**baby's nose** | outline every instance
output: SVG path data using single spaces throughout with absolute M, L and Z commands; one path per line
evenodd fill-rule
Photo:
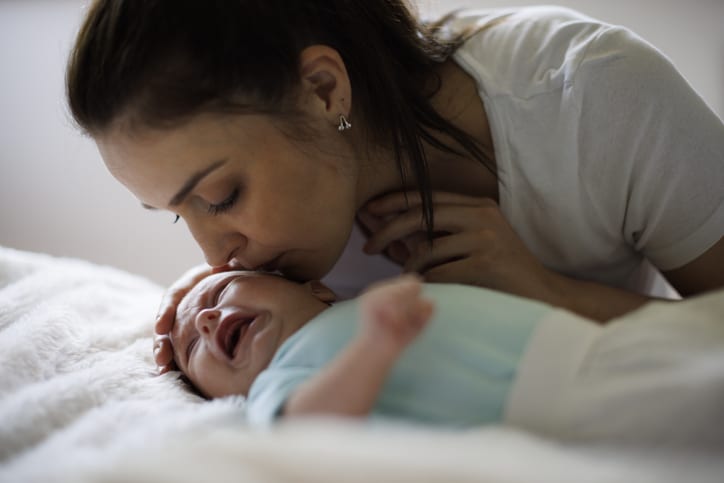
M 218 310 L 212 309 L 203 309 L 197 314 L 196 321 L 196 327 L 200 334 L 207 336 L 211 336 L 215 331 L 219 321 L 220 315 Z

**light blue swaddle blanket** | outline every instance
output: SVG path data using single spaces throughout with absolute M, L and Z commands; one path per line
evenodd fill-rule
M 520 360 L 536 325 L 552 308 L 546 304 L 482 288 L 452 284 L 425 284 L 423 294 L 434 301 L 435 311 L 433 318 L 425 329 L 400 357 L 385 384 L 371 416 L 458 427 L 501 422 L 506 400 Z M 258 376 L 250 389 L 247 405 L 247 415 L 251 423 L 263 425 L 273 422 L 294 388 L 313 375 L 347 345 L 358 330 L 358 301 L 353 299 L 335 305 L 322 313 L 285 341 L 273 358 L 269 367 Z

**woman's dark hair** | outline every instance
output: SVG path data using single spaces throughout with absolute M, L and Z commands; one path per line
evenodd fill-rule
M 418 21 L 402 0 L 97 0 L 91 5 L 69 58 L 66 82 L 68 102 L 75 121 L 89 135 L 103 134 L 121 116 L 136 125 L 159 128 L 176 126 L 202 112 L 264 113 L 286 118 L 294 115 L 293 105 L 300 85 L 299 54 L 305 47 L 321 43 L 337 50 L 345 63 L 354 95 L 353 122 L 364 124 L 374 143 L 393 149 L 403 182 L 409 165 L 423 200 L 424 223 L 430 239 L 434 231 L 430 183 L 423 141 L 453 154 L 467 153 L 495 172 L 475 140 L 436 112 L 429 102 L 439 83 L 433 69 L 448 58 L 463 40 L 461 35 L 442 40 L 444 20 L 427 26 Z M 443 132 L 452 137 L 455 147 L 440 141 L 435 134 Z

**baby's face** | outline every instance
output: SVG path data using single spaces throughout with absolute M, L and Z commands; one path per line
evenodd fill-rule
M 312 285 L 295 283 L 276 275 L 242 271 L 234 271 L 211 275 L 200 282 L 186 295 L 179 305 L 175 323 L 171 336 L 177 365 L 200 391 L 211 398 L 237 394 L 246 395 L 255 377 L 268 366 L 275 352 L 287 338 L 312 318 L 328 307 L 327 302 L 334 299 L 330 289 L 316 287 L 312 291 Z

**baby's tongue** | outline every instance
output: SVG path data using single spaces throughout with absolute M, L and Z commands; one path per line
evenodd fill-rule
M 232 355 L 231 353 L 232 359 L 236 357 L 241 346 L 241 343 L 243 339 L 245 334 L 248 330 L 249 326 L 254 319 L 250 319 L 242 324 L 238 330 L 236 330 L 232 337 L 232 342 L 231 349 Z

